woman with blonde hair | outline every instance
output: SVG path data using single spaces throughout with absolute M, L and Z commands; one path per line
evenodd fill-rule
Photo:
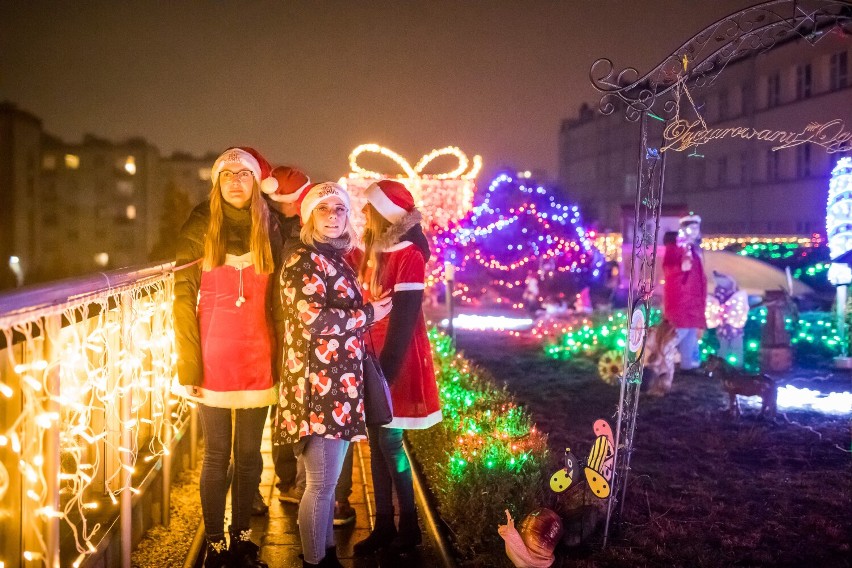
M 370 427 L 371 468 L 375 494 L 377 515 L 374 529 L 368 537 L 354 546 L 357 555 L 371 554 L 384 547 L 389 547 L 396 552 L 410 550 L 422 541 L 414 499 L 411 467 L 403 447 L 403 431 L 407 429 L 426 429 L 442 420 L 442 416 L 431 351 L 422 310 L 426 263 L 430 255 L 429 247 L 420 225 L 422 217 L 415 205 L 413 197 L 403 184 L 390 180 L 383 180 L 369 186 L 365 193 L 368 203 L 364 208 L 366 219 L 364 237 L 365 251 L 360 263 L 359 276 L 368 298 L 392 294 L 393 306 L 388 319 L 378 323 L 367 337 L 367 348 L 377 355 L 391 390 L 393 406 L 393 421 L 384 427 Z M 396 489 L 399 506 L 399 528 L 395 527 L 392 495 Z
M 350 198 L 341 186 L 327 181 L 310 187 L 304 195 L 300 209 L 303 224 L 299 242 L 286 243 L 280 275 L 282 317 L 276 318 L 284 324 L 284 358 L 273 444 L 295 444 L 305 467 L 306 488 L 299 504 L 298 518 L 304 566 L 338 567 L 333 531 L 334 492 L 350 442 L 366 438 L 363 396 L 363 334 L 367 326 L 384 318 L 392 308 L 390 298 L 379 298 L 367 304 L 363 300 L 355 272 L 343 258 L 354 246 L 355 238 L 349 214 Z
M 250 540 L 250 517 L 261 474 L 260 442 L 269 406 L 276 402 L 272 323 L 271 280 L 282 244 L 277 216 L 271 213 L 260 192 L 274 190 L 276 183 L 269 175 L 270 167 L 260 154 L 250 148 L 231 148 L 216 159 L 211 171 L 212 188 L 208 200 L 196 206 L 178 236 L 176 266 L 192 265 L 176 272 L 174 312 L 176 334 L 178 378 L 190 397 L 197 401 L 205 439 L 205 451 L 200 484 L 200 494 L 207 539 L 206 567 L 237 566 L 267 568 L 259 558 L 259 547 Z M 226 543 L 224 528 L 226 498 L 229 488 L 228 469 L 232 454 L 234 463 L 231 506 L 230 547 Z

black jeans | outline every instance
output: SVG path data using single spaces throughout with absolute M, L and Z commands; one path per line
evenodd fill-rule
M 260 456 L 261 439 L 269 407 L 242 409 L 216 408 L 200 404 L 199 409 L 205 441 L 205 451 L 200 482 L 200 492 L 203 517 L 208 538 L 214 541 L 224 536 L 224 522 L 226 498 L 229 489 L 227 473 L 233 449 L 234 463 L 234 475 L 231 507 L 232 511 L 232 531 L 249 530 L 253 499 L 259 485 L 262 468 Z M 232 411 L 235 415 L 232 448 Z
M 370 426 L 368 430 L 369 443 L 371 452 L 371 469 L 373 481 L 377 514 L 388 515 L 393 515 L 393 489 L 396 489 L 401 515 L 411 515 L 416 514 L 411 466 L 403 447 L 403 429 Z

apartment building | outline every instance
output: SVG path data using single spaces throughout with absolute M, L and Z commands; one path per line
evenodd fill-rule
M 663 203 L 682 205 L 702 216 L 706 233 L 753 234 L 808 234 L 824 231 L 825 207 L 830 171 L 842 154 L 828 154 L 823 147 L 810 143 L 772 152 L 773 143 L 732 138 L 706 144 L 684 152 L 667 152 Z M 784 42 L 771 50 L 733 62 L 708 86 L 691 92 L 709 128 L 742 127 L 800 132 L 811 122 L 823 123 L 843 118 L 847 130 L 852 130 L 852 78 L 850 74 L 852 38 L 832 30 L 814 46 L 801 39 Z M 621 207 L 634 202 L 640 148 L 638 124 L 628 122 L 620 110 L 606 117 L 584 105 L 577 117 L 562 122 L 559 147 L 560 183 L 568 198 L 580 202 L 585 219 L 595 222 L 602 229 L 621 230 Z M 659 144 L 664 123 L 650 119 L 649 145 Z

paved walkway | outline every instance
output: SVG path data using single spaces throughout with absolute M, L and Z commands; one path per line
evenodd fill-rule
M 378 567 L 387 568 L 401 566 L 408 568 L 437 568 L 442 565 L 436 547 L 426 529 L 421 510 L 421 526 L 424 530 L 424 542 L 415 554 L 404 556 L 392 556 L 388 554 L 378 554 L 374 557 L 358 558 L 353 557 L 353 545 L 369 534 L 375 518 L 375 506 L 370 469 L 370 450 L 366 441 L 355 444 L 353 471 L 353 491 L 350 502 L 357 512 L 355 524 L 335 529 L 338 556 L 342 564 L 347 567 L 367 568 Z M 298 556 L 302 552 L 297 524 L 297 505 L 279 502 L 271 456 L 270 428 L 266 428 L 262 448 L 265 465 L 261 481 L 261 492 L 270 507 L 268 516 L 252 518 L 253 539 L 262 545 L 262 558 L 272 568 L 300 568 L 302 564 Z

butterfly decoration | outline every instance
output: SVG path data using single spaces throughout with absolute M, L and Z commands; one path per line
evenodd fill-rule
M 611 490 L 610 483 L 612 479 L 614 466 L 614 441 L 611 426 L 604 419 L 597 419 L 592 426 L 596 437 L 588 458 L 582 468 L 587 482 L 594 495 L 602 499 L 609 497 Z M 550 479 L 550 489 L 556 493 L 560 493 L 568 489 L 574 482 L 580 464 L 569 448 L 565 448 L 565 456 L 564 467 L 553 474 Z
M 610 483 L 612 479 L 614 463 L 614 444 L 612 430 L 609 424 L 604 419 L 597 419 L 593 426 L 593 431 L 597 435 L 584 468 L 584 472 L 588 485 L 596 496 L 602 499 L 609 497 L 611 489 Z
M 564 468 L 563 468 L 554 473 L 550 480 L 550 486 L 553 491 L 557 493 L 561 493 L 570 487 L 574 480 L 577 466 L 577 460 L 569 448 L 565 449 Z

